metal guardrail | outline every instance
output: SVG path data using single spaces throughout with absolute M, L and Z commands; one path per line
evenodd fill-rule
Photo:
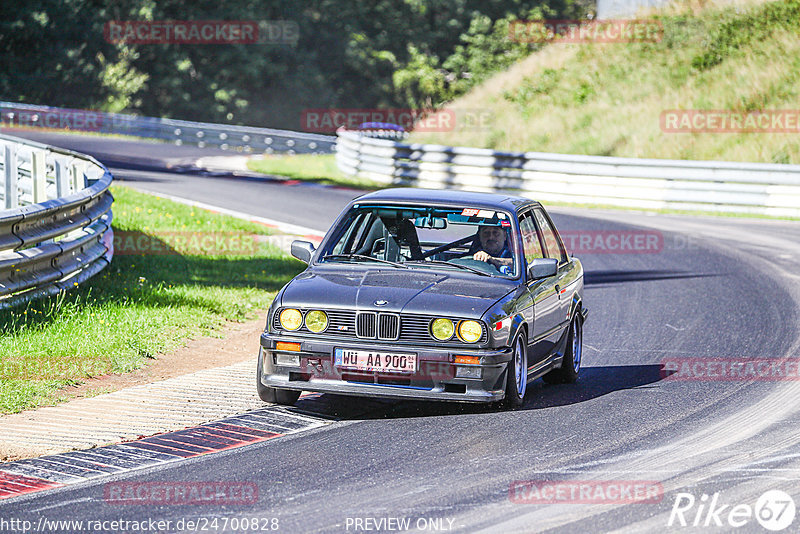
M 747 213 L 764 215 L 800 217 L 800 165 L 688 161 L 551 154 L 532 152 L 500 152 L 484 149 L 401 143 L 363 136 L 356 132 L 340 130 L 338 134 L 337 165 L 345 174 L 367 178 L 383 184 L 406 184 L 431 188 L 449 188 L 480 191 L 509 191 L 543 201 L 609 205 L 647 209 L 671 209 L 693 211 Z
M 30 127 L 55 128 L 111 134 L 119 134 L 166 141 L 180 145 L 189 144 L 204 147 L 208 146 L 246 153 L 285 153 L 289 154 L 304 153 L 327 154 L 335 151 L 336 137 L 324 135 L 283 130 L 197 122 L 92 111 L 60 108 L 7 102 L 0 102 L 0 124 L 9 127 Z
M 72 288 L 99 272 L 110 262 L 113 254 L 112 206 L 113 198 L 108 190 L 113 178 L 108 170 L 91 157 L 10 136 L 0 135 L 0 208 L 0 256 L 0 309 L 8 308 L 31 299 Z

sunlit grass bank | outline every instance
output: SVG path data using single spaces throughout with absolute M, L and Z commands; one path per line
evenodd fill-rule
M 669 133 L 661 130 L 661 113 L 667 110 L 723 110 L 743 113 L 762 110 L 793 110 L 797 116 L 800 87 L 800 0 L 783 0 L 776 2 L 742 2 L 722 8 L 711 3 L 686 2 L 656 17 L 663 26 L 663 39 L 652 43 L 552 44 L 487 81 L 450 105 L 451 109 L 487 110 L 491 117 L 491 126 L 480 128 L 457 124 L 454 132 L 413 133 L 411 141 L 511 150 L 632 157 L 789 163 L 800 163 L 800 130 L 790 133 L 685 133 Z
M 267 308 L 276 291 L 303 267 L 301 263 L 285 255 L 259 238 L 270 233 L 264 226 L 161 199 L 116 185 L 112 189 L 115 199 L 113 207 L 117 253 L 108 268 L 79 288 L 64 294 L 32 302 L 12 310 L 0 311 L 0 412 L 7 413 L 54 402 L 63 387 L 93 376 L 131 371 L 144 365 L 146 361 L 178 346 L 187 338 L 202 335 L 217 335 L 225 321 L 241 321 L 254 318 Z

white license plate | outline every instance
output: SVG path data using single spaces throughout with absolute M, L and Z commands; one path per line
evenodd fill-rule
M 365 351 L 336 348 L 334 352 L 334 362 L 336 366 L 367 371 L 388 371 L 411 372 L 416 371 L 417 363 L 417 355 L 405 353 L 393 353 L 370 351 Z

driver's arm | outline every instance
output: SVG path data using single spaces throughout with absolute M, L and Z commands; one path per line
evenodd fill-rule
M 484 261 L 493 265 L 499 269 L 502 266 L 509 266 L 509 267 L 513 265 L 513 258 L 497 258 L 490 256 L 487 252 L 483 251 L 479 251 L 474 254 L 473 259 L 480 261 Z

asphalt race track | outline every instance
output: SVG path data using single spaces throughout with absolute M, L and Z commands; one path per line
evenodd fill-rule
M 402 531 L 381 519 L 409 519 L 409 531 L 520 532 L 694 531 L 692 524 L 714 531 L 766 532 L 752 514 L 736 529 L 727 522 L 733 505 L 748 505 L 752 511 L 766 490 L 784 490 L 800 505 L 800 382 L 796 380 L 682 378 L 668 366 L 686 359 L 763 360 L 782 365 L 800 356 L 799 322 L 800 274 L 800 224 L 791 222 L 683 217 L 557 208 L 550 210 L 562 235 L 592 235 L 591 244 L 578 252 L 586 270 L 586 303 L 590 310 L 584 336 L 584 366 L 578 384 L 549 386 L 540 380 L 530 385 L 526 403 L 521 410 L 506 412 L 480 406 L 396 401 L 368 402 L 326 395 L 300 402 L 301 409 L 337 420 L 333 424 L 307 432 L 219 453 L 12 499 L 0 504 L 0 517 L 25 519 L 142 520 L 153 518 L 172 520 L 171 530 L 193 530 L 175 525 L 188 519 L 277 518 L 280 532 Z M 187 198 L 324 231 L 355 191 L 247 177 L 214 177 L 157 170 L 116 169 L 111 170 L 121 182 L 139 189 Z M 182 506 L 111 505 L 104 500 L 104 483 L 118 481 L 231 481 L 257 484 L 258 502 L 246 505 Z M 577 503 L 563 498 L 553 505 L 530 502 L 530 493 L 514 493 L 520 481 L 592 481 L 593 487 L 608 487 L 612 481 L 642 482 L 660 490 L 650 502 Z M 113 154 L 115 140 L 38 133 L 29 137 L 93 154 Z M 656 246 L 612 253 L 600 247 L 637 234 L 657 236 Z M 681 494 L 691 494 L 697 502 L 682 515 L 688 525 L 682 527 L 672 512 Z M 161 157 L 196 158 L 197 148 L 163 146 Z M 148 145 L 127 141 L 119 148 L 129 159 L 138 152 L 154 156 Z M 710 519 L 705 512 L 714 497 L 724 510 Z

